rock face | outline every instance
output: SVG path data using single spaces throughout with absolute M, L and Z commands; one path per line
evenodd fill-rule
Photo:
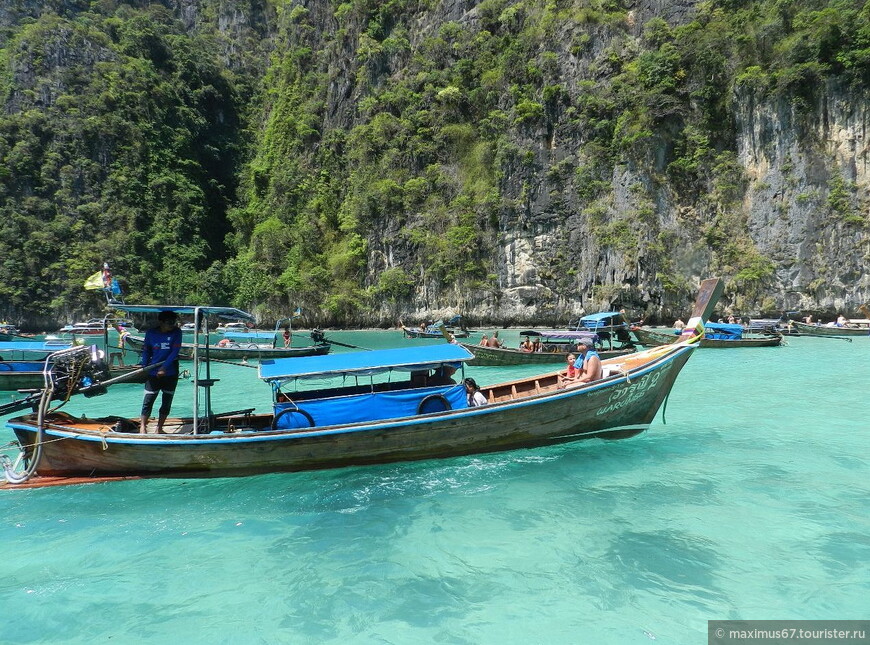
M 516 151 L 500 158 L 498 187 L 500 203 L 478 261 L 489 277 L 485 285 L 442 285 L 414 270 L 417 250 L 395 220 L 376 221 L 366 232 L 369 252 L 364 286 L 372 286 L 385 269 L 403 267 L 416 279 L 413 297 L 400 305 L 385 302 L 364 324 L 393 322 L 398 311 L 413 319 L 444 317 L 455 311 L 471 320 L 502 324 L 560 324 L 583 313 L 626 307 L 631 317 L 669 319 L 685 314 L 700 279 L 720 274 L 730 282 L 721 307 L 734 313 L 755 314 L 798 310 L 855 315 L 859 306 L 870 301 L 870 185 L 867 96 L 832 79 L 818 91 L 816 103 L 807 107 L 787 98 L 768 98 L 748 88 L 739 88 L 729 97 L 733 126 L 726 146 L 742 176 L 725 204 L 719 196 L 682 194 L 665 176 L 680 123 L 663 125 L 627 156 L 593 177 L 601 185 L 591 197 L 583 170 L 591 163 L 585 149 L 591 138 L 570 112 L 585 95 L 596 93 L 620 47 L 641 49 L 644 26 L 655 17 L 673 26 L 692 21 L 698 1 L 628 0 L 621 3 L 626 15 L 617 28 L 603 23 L 562 25 L 547 53 L 554 53 L 551 74 L 568 97 L 544 108 L 544 117 L 511 129 L 508 136 Z M 369 24 L 354 14 L 338 25 L 338 4 L 316 0 L 278 4 L 263 0 L 163 0 L 187 31 L 215 33 L 227 68 L 267 69 L 268 54 L 300 43 L 278 41 L 282 23 L 304 14 L 319 31 L 311 38 L 330 79 L 322 92 L 323 109 L 317 124 L 322 134 L 334 128 L 350 129 L 359 122 L 364 83 L 358 82 L 360 37 Z M 10 113 L 54 104 L 67 87 L 38 80 L 63 76 L 64 67 L 93 66 L 114 56 L 112 50 L 60 26 L 40 49 L 40 70 L 23 57 L 10 64 L 11 89 L 3 109 Z M 417 13 L 405 19 L 411 52 L 451 22 L 478 31 L 494 3 L 446 0 L 435 3 L 409 3 Z M 773 269 L 749 289 L 736 266 L 719 258 L 704 236 L 727 217 L 739 224 L 744 251 L 772 263 Z M 89 10 L 86 0 L 0 2 L 0 48 L 14 26 L 52 10 L 62 17 Z M 387 87 L 411 55 L 400 51 L 368 70 L 371 87 Z M 513 107 L 510 96 L 500 98 L 506 113 Z M 150 3 L 137 0 L 122 4 L 143 8 Z
M 750 234 L 760 249 L 775 262 L 777 282 L 773 297 L 778 308 L 838 311 L 854 311 L 857 306 L 870 301 L 870 239 L 866 225 L 870 203 L 870 147 L 867 138 L 870 118 L 866 98 L 830 81 L 813 110 L 798 113 L 792 104 L 756 102 L 751 94 L 735 96 L 739 159 L 750 179 L 744 202 Z

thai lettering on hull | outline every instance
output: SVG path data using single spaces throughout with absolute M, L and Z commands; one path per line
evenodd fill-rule
M 654 373 L 645 375 L 627 387 L 615 389 L 609 396 L 608 403 L 601 408 L 596 413 L 596 417 L 625 407 L 639 400 L 644 397 L 648 390 L 655 387 L 664 372 L 658 371 Z

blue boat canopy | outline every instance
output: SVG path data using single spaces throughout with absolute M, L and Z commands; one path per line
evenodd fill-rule
M 618 324 L 616 325 L 622 324 L 622 321 L 613 320 L 622 316 L 619 312 L 600 312 L 582 317 L 580 320 L 581 325 L 589 329 L 596 329 L 600 327 Z
M 395 371 L 411 372 L 434 369 L 446 364 L 459 363 L 473 359 L 474 355 L 470 351 L 459 345 L 445 343 L 423 347 L 399 348 L 317 356 L 261 360 L 259 367 L 259 378 L 268 382 L 297 379 L 348 376 L 363 376 Z
M 171 311 L 181 315 L 194 315 L 198 309 L 203 314 L 207 316 L 214 316 L 225 319 L 254 322 L 255 319 L 253 315 L 238 309 L 229 307 L 202 306 L 186 305 L 143 305 L 111 304 L 112 309 L 123 311 L 132 314 L 142 314 L 159 313 L 165 311 Z
M 744 330 L 741 324 L 728 324 L 708 322 L 705 325 L 705 336 L 712 339 L 741 339 Z

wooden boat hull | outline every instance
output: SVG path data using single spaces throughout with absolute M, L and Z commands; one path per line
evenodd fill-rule
M 861 336 L 870 337 L 870 327 L 859 328 L 841 327 L 832 327 L 802 323 L 797 321 L 792 321 L 793 328 L 797 330 L 800 335 L 815 336 L 842 336 L 857 337 Z
M 700 342 L 700 348 L 776 347 L 782 344 L 782 335 L 765 335 L 754 337 L 746 337 L 732 340 L 724 339 L 702 338 Z M 663 346 L 675 343 L 681 338 L 673 333 L 636 327 L 631 330 L 639 345 L 647 347 Z
M 44 341 L 46 337 L 46 334 L 28 334 L 14 333 L 0 332 L 0 342 L 34 341 Z
M 459 343 L 476 357 L 468 363 L 471 365 L 484 366 L 533 365 L 562 364 L 566 363 L 568 352 L 559 351 L 555 352 L 546 351 L 540 352 L 524 352 L 520 350 L 511 348 L 495 348 L 473 344 Z M 596 350 L 601 360 L 627 355 L 635 351 L 635 349 L 624 349 L 620 350 Z
M 444 339 L 444 334 L 440 331 L 428 331 L 424 332 L 418 329 L 409 328 L 403 327 L 403 333 L 406 337 L 416 339 Z M 457 338 L 465 338 L 469 337 L 469 332 L 465 330 L 453 329 L 448 328 L 447 332 Z
M 281 358 L 324 355 L 330 352 L 330 345 L 326 343 L 315 344 L 307 347 L 294 347 L 262 348 L 252 343 L 250 344 L 242 344 L 237 347 L 226 347 L 208 346 L 208 354 L 210 359 L 227 360 L 260 360 L 272 358 Z M 144 344 L 144 337 L 131 335 L 126 335 L 126 346 L 135 351 L 141 351 Z M 193 357 L 194 343 L 183 343 L 179 357 L 184 360 L 191 360 Z M 200 352 L 205 354 L 205 346 L 200 344 Z
M 0 391 L 11 391 L 27 389 L 42 389 L 45 385 L 45 378 L 43 372 L 43 363 L 38 361 L 0 361 Z M 129 366 L 123 367 L 115 366 L 110 368 L 108 378 L 115 379 L 138 370 L 138 366 Z M 124 379 L 128 382 L 143 383 L 147 380 L 147 375 L 143 372 L 129 379 Z
M 649 426 L 695 346 L 683 344 L 674 347 L 660 348 L 618 359 L 623 370 L 598 382 L 559 390 L 557 373 L 487 388 L 490 405 L 389 420 L 290 430 L 270 430 L 271 415 L 221 416 L 223 433 L 192 435 L 125 434 L 112 429 L 117 419 L 77 419 L 59 412 L 47 416 L 41 457 L 35 473 L 40 476 L 235 476 L 272 472 L 296 471 L 447 457 L 558 444 L 593 437 L 616 439 L 637 435 Z M 9 421 L 29 460 L 33 454 L 38 422 L 32 413 Z M 604 362 L 611 369 L 619 369 L 611 362 Z

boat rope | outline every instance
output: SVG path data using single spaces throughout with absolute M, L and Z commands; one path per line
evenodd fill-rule
M 20 474 L 15 471 L 25 453 L 23 446 L 19 456 L 14 464 L 8 463 L 4 460 L 3 467 L 6 480 L 11 484 L 22 484 L 27 482 L 35 473 L 42 455 L 45 421 L 45 416 L 54 394 L 54 384 L 52 379 L 48 379 L 48 386 L 42 391 L 37 412 L 37 431 L 34 443 L 32 445 L 32 453 L 24 470 Z
M 85 369 L 90 359 L 80 360 L 75 356 L 73 365 L 61 380 L 65 381 L 65 391 L 62 397 L 56 392 L 57 378 L 46 378 L 46 386 L 42 391 L 36 408 L 37 416 L 37 432 L 32 446 L 32 452 L 23 471 L 19 473 L 17 469 L 25 455 L 24 447 L 20 447 L 21 453 L 13 464 L 8 458 L 1 460 L 6 480 L 11 484 L 24 484 L 35 474 L 41 458 L 43 446 L 51 442 L 63 440 L 63 438 L 45 440 L 46 415 L 55 412 L 65 405 L 76 392 L 86 393 L 97 389 L 107 387 L 115 383 L 124 381 L 145 370 L 155 368 L 152 365 L 103 382 L 77 389 L 76 385 L 83 379 Z M 62 399 L 56 407 L 51 408 L 52 401 L 56 398 Z M 108 448 L 104 439 L 104 449 Z
M 246 362 L 239 362 L 230 360 L 218 359 L 210 358 L 209 361 L 213 363 L 219 363 L 231 365 L 241 366 L 255 369 L 259 366 L 256 364 L 253 365 Z

